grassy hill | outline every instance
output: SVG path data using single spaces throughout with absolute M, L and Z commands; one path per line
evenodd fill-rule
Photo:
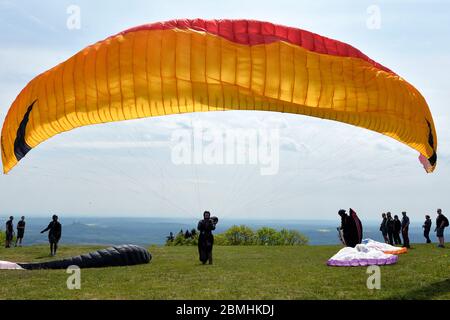
M 262 246 L 240 247 L 214 247 L 215 264 L 211 266 L 199 264 L 195 247 L 149 247 L 153 257 L 151 264 L 129 267 L 98 269 L 83 269 L 81 274 L 82 290 L 68 290 L 65 283 L 69 275 L 63 270 L 22 271 L 0 270 L 0 299 L 7 299 L 450 299 L 450 249 L 439 249 L 432 245 L 415 245 L 408 253 L 402 255 L 396 265 L 381 267 L 381 290 L 369 290 L 366 286 L 367 276 L 365 267 L 347 268 L 328 267 L 324 264 L 340 247 L 332 246 L 266 247 Z M 32 246 L 10 249 L 0 248 L 0 260 L 20 262 L 48 260 L 48 246 Z M 89 246 L 63 246 L 59 253 L 59 258 L 91 251 L 100 248 Z

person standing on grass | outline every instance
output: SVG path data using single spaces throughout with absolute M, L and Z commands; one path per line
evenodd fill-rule
M 395 227 L 393 218 L 392 217 L 391 212 L 387 212 L 387 223 L 386 221 L 388 235 L 389 243 L 390 245 L 394 245 L 393 236 L 395 231 Z
M 402 213 L 402 219 L 401 226 L 403 241 L 403 247 L 410 248 L 409 237 L 409 233 L 408 235 L 409 230 L 410 220 L 405 211 L 403 212 Z
M 213 261 L 212 254 L 214 239 L 212 232 L 216 227 L 218 220 L 215 216 L 211 218 L 209 211 L 205 211 L 203 215 L 204 219 L 199 221 L 197 229 L 199 230 L 198 247 L 199 255 L 199 259 L 204 265 L 208 260 L 211 265 Z
M 16 248 L 19 244 L 20 248 L 22 245 L 22 241 L 24 236 L 25 228 L 25 218 L 26 217 L 22 216 L 20 221 L 17 224 L 17 236 L 15 246 Z
M 400 236 L 401 229 L 401 223 L 397 214 L 396 216 L 395 214 L 394 219 L 394 241 L 395 245 L 401 245 L 402 243 Z
M 350 208 L 350 215 L 346 213 L 346 210 L 342 209 L 338 210 L 338 214 L 341 218 L 341 225 L 339 229 L 340 233 L 344 241 L 342 242 L 348 247 L 354 247 L 362 241 L 362 233 L 363 231 L 361 222 L 358 217 L 355 211 Z
M 449 226 L 449 222 L 448 218 L 443 215 L 441 209 L 437 209 L 437 213 L 436 226 L 435 232 L 437 233 L 437 238 L 438 236 L 439 243 L 438 247 L 440 248 L 444 248 L 445 247 L 444 238 L 444 232 L 445 228 Z
M 50 245 L 51 256 L 55 256 L 58 247 L 58 243 L 61 237 L 62 233 L 62 227 L 60 223 L 58 221 L 58 217 L 57 215 L 53 215 L 52 220 L 49 224 L 48 227 L 41 231 L 41 233 L 43 233 L 49 230 L 48 237 Z
M 424 236 L 426 240 L 426 243 L 431 243 L 431 241 L 429 237 L 430 229 L 431 231 L 432 221 L 429 215 L 426 215 L 425 217 L 426 219 L 422 227 L 423 227 L 424 232 Z
M 12 216 L 11 215 L 9 219 L 6 223 L 6 232 L 5 237 L 6 235 L 5 242 L 5 248 L 10 248 L 14 235 L 14 230 L 13 221 L 14 217 Z
M 339 228 L 338 228 L 341 239 L 344 245 L 348 247 L 354 246 L 357 244 L 354 244 L 351 236 L 350 225 L 350 219 L 348 215 L 344 209 L 339 209 L 338 214 L 341 218 L 341 224 Z
M 379 229 L 381 232 L 385 243 L 387 243 L 389 242 L 388 238 L 387 227 L 386 223 L 387 223 L 386 213 L 382 213 L 382 221 L 380 225 L 380 229 Z

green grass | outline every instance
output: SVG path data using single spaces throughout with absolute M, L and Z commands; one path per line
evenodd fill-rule
M 197 260 L 196 247 L 149 247 L 154 259 L 150 264 L 137 266 L 97 269 L 83 269 L 81 273 L 81 290 L 68 290 L 65 283 L 69 275 L 63 270 L 20 271 L 0 270 L 0 299 L 450 299 L 450 249 L 439 249 L 432 245 L 415 245 L 408 253 L 401 256 L 397 265 L 381 267 L 381 290 L 369 290 L 366 286 L 367 276 L 365 267 L 346 268 L 328 267 L 324 263 L 340 248 L 336 246 L 308 246 L 286 247 L 243 246 L 214 248 L 214 266 L 202 265 Z M 47 259 L 48 248 L 44 245 L 10 249 L 0 248 L 0 259 L 10 261 L 43 261 Z M 89 246 L 64 246 L 60 249 L 59 258 L 87 252 L 100 248 Z

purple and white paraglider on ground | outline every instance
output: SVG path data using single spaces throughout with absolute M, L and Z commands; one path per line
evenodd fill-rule
M 388 254 L 377 248 L 366 244 L 359 244 L 354 247 L 346 247 L 340 250 L 326 262 L 328 266 L 339 266 L 348 267 L 359 266 L 382 265 L 391 265 L 397 263 L 398 259 L 398 256 L 393 254 Z

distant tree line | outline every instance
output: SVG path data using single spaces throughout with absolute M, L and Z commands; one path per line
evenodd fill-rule
M 170 246 L 187 245 L 197 245 L 198 241 L 198 234 L 196 230 L 197 229 L 188 230 L 184 231 L 181 229 L 178 233 L 178 234 L 174 236 L 172 232 L 170 234 L 167 238 L 166 243 L 166 245 Z
M 292 230 L 284 229 L 278 230 L 268 227 L 263 227 L 255 231 L 249 227 L 244 225 L 234 225 L 223 233 L 217 234 L 214 237 L 214 241 L 215 245 L 231 246 L 242 245 L 256 245 L 279 246 L 285 246 L 304 245 L 308 244 L 308 238 L 296 230 Z M 197 230 L 194 229 L 185 231 L 181 230 L 175 237 L 172 233 L 167 237 L 166 245 L 169 246 L 192 245 L 197 245 L 198 241 L 198 235 Z

